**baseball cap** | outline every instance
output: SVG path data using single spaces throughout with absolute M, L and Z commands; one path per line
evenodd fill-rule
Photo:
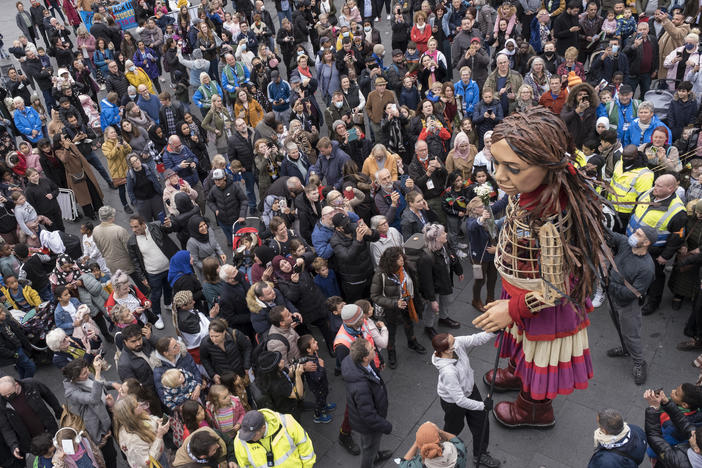
M 212 178 L 213 180 L 217 180 L 224 179 L 226 176 L 224 170 L 220 169 L 215 169 L 212 174 Z
M 404 53 L 399 49 L 393 49 L 392 52 L 392 56 L 404 55 Z
M 256 410 L 251 410 L 245 414 L 242 420 L 238 435 L 241 441 L 250 442 L 258 431 L 265 425 L 265 419 L 262 413 Z
M 470 43 L 476 42 L 480 44 L 481 43 L 481 39 L 478 37 L 473 37 L 470 42 L 472 42 Z
M 332 218 L 332 222 L 335 228 L 336 227 L 342 227 L 349 223 L 350 221 L 349 217 L 344 213 L 336 213 Z

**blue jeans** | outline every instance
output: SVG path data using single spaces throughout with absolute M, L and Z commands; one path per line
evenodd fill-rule
M 218 221 L 218 223 L 224 234 L 228 242 L 228 246 L 231 248 L 233 245 L 233 224 L 229 224 Z
M 17 352 L 18 356 L 17 361 L 15 365 L 17 371 L 20 379 L 29 378 L 33 377 L 36 370 L 36 366 L 34 362 L 25 354 L 24 350 L 20 347 Z
M 45 286 L 45 287 L 38 290 L 37 291 L 40 297 L 43 301 L 49 301 L 53 299 L 54 297 L 52 292 L 50 283 Z
M 56 108 L 56 102 L 54 98 L 50 89 L 46 90 L 42 90 L 42 92 L 47 110 L 49 113 L 51 108 Z
M 279 20 L 280 25 L 282 28 L 282 18 L 287 18 L 292 24 L 292 15 L 291 8 L 287 10 L 281 11 L 277 11 L 277 15 Z
M 91 151 L 91 152 L 87 157 L 86 155 L 86 160 L 97 170 L 102 177 L 108 184 L 112 183 L 111 177 L 103 165 L 99 158 L 95 153 L 96 152 Z
M 165 305 L 171 304 L 172 300 L 172 292 L 171 287 L 168 281 L 168 270 L 157 274 L 152 274 L 146 273 L 147 280 L 151 289 L 149 298 L 152 304 L 152 309 L 155 314 L 159 316 L 161 315 L 161 296 L 163 295 Z
M 241 173 L 245 183 L 249 207 L 250 211 L 255 210 L 256 204 L 256 197 L 254 188 L 255 182 L 254 175 L 252 171 L 247 170 Z

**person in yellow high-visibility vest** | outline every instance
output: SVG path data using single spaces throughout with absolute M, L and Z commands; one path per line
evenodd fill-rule
M 639 197 L 637 204 L 627 226 L 626 234 L 630 235 L 643 225 L 647 225 L 654 228 L 658 231 L 658 237 L 655 243 L 649 247 L 649 251 L 656 264 L 655 278 L 648 290 L 646 302 L 642 310 L 642 315 L 649 315 L 656 311 L 660 304 L 665 282 L 665 265 L 684 243 L 685 227 L 687 220 L 687 215 L 684 204 L 676 192 L 678 185 L 677 179 L 671 174 L 663 174 L 657 178 L 652 189 L 648 190 Z
M 635 145 L 628 145 L 623 149 L 621 159 L 615 163 L 610 183 L 611 191 L 608 195 L 608 199 L 613 202 L 613 207 L 617 214 L 620 222 L 615 228 L 616 232 L 623 233 L 628 225 L 629 219 L 635 208 L 636 201 L 640 195 L 652 188 L 654 179 L 654 173 L 648 169 L 644 160 Z

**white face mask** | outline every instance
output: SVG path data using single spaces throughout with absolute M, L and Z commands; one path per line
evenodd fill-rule
M 364 31 L 367 33 L 370 33 L 372 29 L 370 26 L 366 26 L 368 27 L 364 27 Z
M 131 66 L 130 68 L 129 66 L 129 71 L 133 72 L 137 69 L 136 68 L 135 66 Z

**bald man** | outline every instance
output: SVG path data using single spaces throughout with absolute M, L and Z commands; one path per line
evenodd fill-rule
M 645 192 L 638 198 L 636 207 L 629 221 L 626 232 L 627 236 L 633 235 L 640 226 L 645 225 L 658 229 L 658 238 L 649 248 L 649 252 L 655 263 L 655 278 L 648 290 L 645 304 L 642 310 L 642 315 L 649 315 L 655 312 L 660 304 L 665 282 L 665 265 L 684 243 L 687 215 L 684 204 L 676 192 L 678 185 L 676 177 L 671 174 L 663 174 L 656 179 L 653 188 Z
M 5 376 L 0 379 L 0 395 L 2 402 L 0 412 L 8 420 L 10 427 L 4 428 L 2 434 L 10 450 L 16 458 L 23 456 L 28 449 L 28 440 L 24 443 L 21 437 L 12 437 L 18 429 L 25 432 L 31 438 L 44 433 L 54 434 L 58 430 L 57 420 L 62 413 L 62 408 L 53 392 L 44 384 L 32 378 L 28 378 L 17 381 L 12 376 Z M 11 409 L 6 406 L 11 404 Z

